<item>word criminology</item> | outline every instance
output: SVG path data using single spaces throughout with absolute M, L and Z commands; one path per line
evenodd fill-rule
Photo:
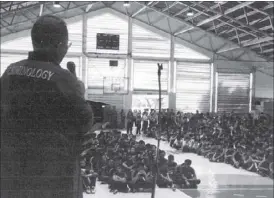
M 6 72 L 7 72 L 7 75 L 15 75 L 26 76 L 36 78 L 42 78 L 40 79 L 50 80 L 54 74 L 55 73 L 49 70 L 45 70 L 43 69 L 33 68 L 24 66 L 20 66 L 12 65 L 14 66 L 9 66 Z

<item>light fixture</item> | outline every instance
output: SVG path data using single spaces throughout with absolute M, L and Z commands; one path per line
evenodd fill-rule
M 93 4 L 91 3 L 87 6 L 85 11 L 88 12 L 90 12 L 88 11 L 92 8 Z
M 130 5 L 129 1 L 124 1 L 124 5 L 123 3 L 124 7 L 129 7 Z
M 54 1 L 53 3 L 53 7 L 58 8 L 62 7 L 61 6 L 59 1 Z
M 194 16 L 194 12 L 191 10 L 190 9 L 187 13 L 187 16 L 191 17 Z

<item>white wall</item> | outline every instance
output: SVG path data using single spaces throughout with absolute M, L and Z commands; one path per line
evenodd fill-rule
M 272 98 L 273 100 L 273 77 L 265 74 L 261 72 L 257 71 L 255 75 L 255 97 L 260 98 Z

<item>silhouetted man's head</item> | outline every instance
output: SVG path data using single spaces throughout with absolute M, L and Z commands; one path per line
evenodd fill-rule
M 35 51 L 43 52 L 53 57 L 52 58 L 58 63 L 60 63 L 65 55 L 66 55 L 68 48 L 68 30 L 66 24 L 61 18 L 51 15 L 44 15 L 37 20 L 33 26 L 31 33 L 32 42 L 34 50 Z

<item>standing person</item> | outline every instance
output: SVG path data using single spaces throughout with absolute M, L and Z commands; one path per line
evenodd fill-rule
M 149 116 L 149 126 L 150 136 L 153 136 L 154 138 L 155 134 L 153 134 L 152 129 L 155 125 L 156 127 L 157 121 L 157 114 L 155 110 L 153 109 L 151 109 L 151 112 Z
M 148 122 L 148 115 L 147 111 L 144 111 L 142 118 L 143 124 L 143 128 L 142 129 L 144 134 L 147 134 Z
M 116 106 L 113 106 L 112 109 L 112 121 L 111 119 L 112 123 L 112 127 L 115 129 L 117 129 L 118 126 L 117 125 L 118 120 L 117 115 Z
M 137 116 L 136 117 L 136 126 L 137 128 L 136 135 L 140 135 L 141 133 L 141 120 L 142 122 L 141 112 L 138 112 Z
M 181 133 L 182 123 L 182 115 L 180 111 L 178 111 L 176 115 L 175 121 L 178 131 L 178 136 L 181 137 Z
M 132 110 L 130 109 L 128 113 L 127 114 L 127 134 L 130 134 L 128 133 L 132 134 L 133 120 L 134 118 Z
M 80 163 L 79 157 L 81 146 L 82 135 L 90 130 L 92 123 L 92 112 L 91 108 L 84 99 L 83 93 L 79 88 L 79 83 L 76 77 L 67 70 L 61 68 L 60 64 L 66 54 L 69 47 L 68 40 L 68 30 L 65 22 L 57 16 L 49 15 L 44 15 L 37 20 L 33 26 L 31 31 L 31 35 L 34 52 L 30 52 L 27 59 L 11 64 L 4 73 L 1 80 L 1 170 L 5 170 L 5 179 L 2 178 L 1 193 L 1 197 L 10 197 L 17 198 L 22 197 L 35 198 L 39 197 L 50 198 L 57 196 L 63 198 L 82 198 L 82 185 Z M 14 169 L 9 171 L 8 167 L 16 167 L 16 177 L 14 177 Z M 55 170 L 71 170 L 69 171 L 62 171 L 63 175 Z
M 136 127 L 136 121 L 137 115 L 138 113 L 136 109 L 133 111 L 133 123 Z
M 123 129 L 125 128 L 125 118 L 126 118 L 124 110 L 122 109 L 120 113 L 121 121 L 121 123 L 120 128 Z

